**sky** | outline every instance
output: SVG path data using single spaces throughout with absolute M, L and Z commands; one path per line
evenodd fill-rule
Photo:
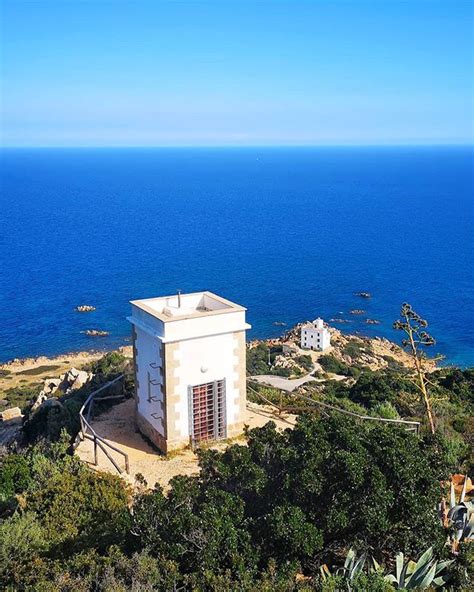
M 1 0 L 1 142 L 3 146 L 185 146 L 407 144 L 464 144 L 473 142 L 473 2 L 469 0 L 312 0 L 169 1 L 151 0 Z

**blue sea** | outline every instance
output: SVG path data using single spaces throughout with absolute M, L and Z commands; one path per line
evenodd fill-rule
M 130 300 L 185 291 L 211 290 L 246 306 L 252 328 L 249 337 L 276 336 L 285 329 L 274 322 L 292 324 L 315 317 L 348 319 L 352 322 L 337 326 L 345 331 L 401 339 L 391 326 L 405 300 L 427 319 L 437 342 L 432 353 L 441 352 L 449 363 L 474 366 L 474 282 L 473 149 L 468 147 L 333 148 L 119 149 L 6 149 L 1 152 L 0 251 L 0 360 L 89 349 L 108 349 L 129 343 L 130 328 L 126 320 Z M 380 325 L 369 325 L 348 311 L 362 307 L 368 317 L 382 321 Z M 91 338 L 80 332 L 92 328 L 110 331 L 109 337 Z M 77 304 L 94 304 L 96 312 L 82 315 L 73 311 Z M 360 290 L 372 293 L 370 301 L 353 295 Z

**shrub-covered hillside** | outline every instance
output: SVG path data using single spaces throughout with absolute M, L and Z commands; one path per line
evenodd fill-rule
M 234 445 L 222 453 L 210 450 L 200 452 L 201 471 L 199 477 L 176 477 L 166 495 L 160 488 L 148 490 L 143 482 L 134 493 L 117 477 L 95 473 L 67 453 L 69 438 L 45 446 L 38 444 L 25 453 L 2 456 L 0 463 L 0 578 L 5 589 L 57 591 L 178 590 L 347 590 L 344 577 L 321 578 L 320 566 L 341 563 L 349 547 L 368 552 L 390 571 L 397 550 L 415 558 L 431 545 L 438 557 L 447 555 L 446 534 L 435 512 L 440 493 L 440 480 L 447 478 L 450 468 L 445 438 L 419 438 L 398 428 L 362 424 L 343 417 L 331 417 L 323 420 L 302 414 L 295 429 L 279 433 L 272 424 L 248 432 L 248 446 Z M 353 590 L 394 590 L 382 574 L 362 574 L 354 579 Z M 456 568 L 451 568 L 452 586 L 467 582 L 467 545 Z

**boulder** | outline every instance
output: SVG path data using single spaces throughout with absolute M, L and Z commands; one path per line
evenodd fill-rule
M 42 409 L 58 408 L 62 408 L 62 403 L 56 398 L 51 398 L 44 401 L 41 406 Z
M 48 398 L 48 393 L 46 393 L 43 389 L 36 398 L 33 403 L 30 410 L 32 412 L 36 411 Z
M 66 378 L 68 382 L 72 384 L 75 380 L 79 374 L 80 372 L 79 370 L 73 367 L 66 373 Z
M 23 417 L 21 410 L 19 407 L 15 407 L 7 409 L 0 413 L 0 418 L 2 421 L 21 420 Z
M 62 380 L 61 378 L 49 378 L 45 379 L 43 388 L 42 392 L 49 393 L 53 393 L 57 391 L 60 387 Z
M 90 380 L 92 376 L 93 375 L 85 371 L 79 371 L 74 381 L 72 382 L 71 387 L 72 390 L 76 390 L 80 388 Z

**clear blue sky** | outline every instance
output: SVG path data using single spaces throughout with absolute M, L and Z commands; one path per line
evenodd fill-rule
M 473 139 L 473 13 L 471 0 L 277 1 L 216 1 L 168 2 L 157 0 L 64 0 L 46 1 L 2 0 L 2 144 L 28 146 L 143 145 L 219 145 L 471 143 Z

